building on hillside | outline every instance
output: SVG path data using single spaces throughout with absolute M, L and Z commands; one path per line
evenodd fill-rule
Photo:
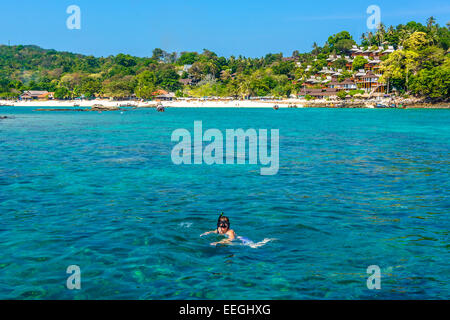
M 312 76 L 313 77 L 311 77 L 305 81 L 303 82 L 305 86 L 310 87 L 312 87 L 321 83 L 323 81 L 316 79 L 316 78 Z M 297 81 L 302 82 L 301 78 L 300 80 Z
M 349 79 L 345 79 L 345 80 L 339 83 L 339 87 L 340 86 L 345 90 L 355 90 L 357 89 L 357 85 L 356 84 L 353 80 Z
M 342 75 L 343 69 L 337 69 L 337 71 L 336 71 L 332 74 L 332 78 L 336 78 L 335 79 Z
M 351 50 L 350 48 L 351 55 L 354 59 L 356 56 L 360 56 L 364 57 L 369 60 L 370 59 L 378 60 L 383 54 L 387 54 L 395 51 L 393 47 L 391 46 L 386 49 L 386 50 L 378 48 L 376 50 L 374 47 L 366 49 L 362 47 L 359 48 L 354 45 Z
M 371 71 L 359 70 L 359 71 L 355 76 L 356 81 L 357 85 L 358 88 L 370 93 L 375 92 L 385 93 L 386 86 L 385 84 L 380 82 L 379 80 L 381 75 L 377 75 Z
M 184 65 L 183 66 L 183 72 L 188 72 L 189 70 L 192 66 L 192 64 L 186 64 Z
M 316 77 L 312 77 L 304 82 L 305 86 L 310 88 L 327 82 L 328 89 L 347 90 L 362 89 L 368 92 L 377 92 L 384 93 L 387 86 L 379 81 L 382 75 L 381 66 L 382 61 L 381 57 L 388 55 L 396 51 L 393 46 L 383 47 L 378 47 L 374 46 L 367 49 L 354 45 L 350 50 L 350 55 L 340 55 L 330 54 L 326 60 L 328 65 L 316 74 Z M 347 79 L 341 83 L 336 80 L 344 74 L 344 72 L 341 68 L 337 70 L 332 67 L 336 61 L 344 59 L 346 62 L 345 67 L 346 71 L 352 72 L 354 59 L 354 58 L 358 56 L 364 57 L 367 61 L 363 69 L 353 72 L 353 76 Z M 332 81 L 319 81 L 318 78 L 323 76 L 330 77 L 331 75 Z M 307 73 L 311 68 L 310 67 L 306 69 Z M 400 47 L 397 49 L 401 50 L 404 48 Z
M 282 61 L 288 61 L 295 62 L 299 60 L 299 58 L 297 57 L 284 57 L 283 56 Z
M 357 56 L 358 56 L 362 55 L 364 50 L 362 49 L 364 48 L 359 48 L 355 45 L 352 45 L 354 46 L 350 49 L 351 55 L 353 58 Z
M 333 80 L 335 77 L 331 76 L 326 76 L 326 78 L 321 81 L 323 82 L 321 83 L 326 84 Z
M 395 52 L 395 50 L 393 46 L 388 46 L 388 49 L 384 50 L 382 53 L 382 55 L 385 55 Z
M 193 81 L 191 80 L 193 79 L 187 78 L 185 79 L 178 79 L 180 80 L 178 81 L 184 85 L 191 85 Z
M 315 76 L 321 76 L 325 75 L 328 78 L 336 78 L 342 75 L 343 69 L 337 69 L 337 70 L 333 68 L 323 67 L 323 69 Z
M 380 72 L 381 60 L 377 59 L 372 59 L 374 60 L 368 60 L 368 63 L 364 66 L 366 70 L 371 71 L 372 71 L 377 74 L 381 73 Z
M 318 88 L 320 89 L 312 88 L 304 88 L 299 92 L 298 96 L 300 97 L 304 97 L 309 96 L 320 99 L 325 98 L 332 98 L 337 97 L 337 93 L 338 91 L 337 89 L 329 88 Z
M 335 61 L 343 59 L 346 61 L 346 68 L 349 70 L 353 69 L 352 68 L 353 61 L 352 57 L 348 56 L 345 56 L 343 57 L 339 55 L 331 55 L 327 58 L 328 66 L 329 67 L 331 67 Z
M 330 75 L 335 73 L 332 68 L 324 67 L 323 68 L 321 71 L 318 72 L 321 74 Z
M 344 81 L 340 82 L 339 82 L 335 80 L 331 81 L 327 86 L 331 89 L 342 90 L 350 91 L 348 90 L 355 90 L 357 89 L 357 85 L 356 84 L 353 80 L 349 79 L 345 79 Z

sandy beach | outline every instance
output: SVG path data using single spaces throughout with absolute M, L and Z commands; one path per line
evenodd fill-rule
M 203 99 L 183 98 L 170 101 L 151 101 L 147 102 L 128 100 L 119 101 L 115 100 L 100 99 L 92 100 L 45 100 L 23 101 L 0 100 L 0 106 L 31 107 L 35 108 L 40 107 L 58 108 L 65 107 L 79 107 L 90 108 L 98 106 L 105 108 L 131 107 L 144 108 L 153 108 L 160 104 L 165 107 L 184 108 L 272 108 L 276 105 L 280 108 L 324 108 L 328 107 L 341 108 L 373 108 L 377 103 L 384 104 L 390 104 L 389 99 L 381 99 L 363 100 L 357 99 L 344 101 L 319 99 L 308 101 L 304 99 L 263 100 L 251 100 L 211 99 L 207 100 Z M 402 99 L 397 102 L 403 105 L 407 108 L 450 108 L 450 104 L 446 103 L 427 103 L 418 99 Z
M 305 101 L 300 99 L 278 100 L 269 100 L 265 101 L 255 100 L 212 100 L 190 99 L 176 99 L 178 100 L 166 101 L 155 101 L 145 102 L 126 100 L 122 101 L 108 100 L 57 100 L 35 101 L 12 101 L 0 100 L 0 106 L 5 105 L 20 107 L 72 107 L 76 106 L 83 107 L 92 107 L 96 105 L 113 108 L 126 106 L 137 107 L 156 107 L 159 103 L 166 107 L 193 108 L 199 108 L 203 107 L 214 108 L 273 108 L 275 104 L 282 108 L 286 108 L 290 105 L 295 105 L 302 108 Z

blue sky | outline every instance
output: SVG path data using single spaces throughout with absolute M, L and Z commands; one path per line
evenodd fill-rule
M 326 41 L 329 35 L 344 30 L 349 31 L 358 42 L 362 33 L 367 31 L 366 21 L 368 16 L 366 10 L 369 5 L 375 4 L 381 8 L 381 20 L 387 25 L 395 25 L 413 20 L 424 23 L 429 16 L 435 16 L 439 24 L 444 25 L 450 20 L 450 4 L 448 0 L 405 0 L 393 1 L 377 0 L 363 1 L 359 0 L 347 1 L 326 0 L 314 1 L 302 1 L 278 0 L 274 1 L 232 0 L 211 1 L 201 0 L 173 0 L 169 1 L 137 0 L 110 1 L 102 0 L 40 0 L 0 0 L 0 44 L 35 44 L 45 48 L 49 48 L 99 56 L 106 56 L 119 53 L 127 53 L 139 56 L 149 56 L 156 46 L 168 51 L 201 51 L 206 48 L 225 56 L 240 54 L 253 57 L 262 56 L 269 52 L 290 55 L 294 49 L 303 52 L 310 51 L 314 41 L 321 45 Z M 69 5 L 78 5 L 81 10 L 81 30 L 68 30 L 65 22 L 69 16 L 65 11 Z

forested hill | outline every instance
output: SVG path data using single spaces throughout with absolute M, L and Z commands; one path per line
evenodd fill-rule
M 381 24 L 376 32 L 363 34 L 358 42 L 345 30 L 329 37 L 323 46 L 314 44 L 311 52 L 307 53 L 292 52 L 292 57 L 283 57 L 281 53 L 269 54 L 259 58 L 248 58 L 240 56 L 222 57 L 206 49 L 202 53 L 193 52 L 169 53 L 159 49 L 154 49 L 150 57 L 135 57 L 127 54 L 105 57 L 97 57 L 45 49 L 35 46 L 0 46 L 0 98 L 17 97 L 23 90 L 45 90 L 55 92 L 56 98 L 91 97 L 99 96 L 112 97 L 127 97 L 133 94 L 141 98 L 151 98 L 158 89 L 176 92 L 178 96 L 188 95 L 197 96 L 277 96 L 284 97 L 300 92 L 305 80 L 319 72 L 324 67 L 330 65 L 327 60 L 330 55 L 350 55 L 352 46 L 356 45 L 372 49 L 377 48 L 384 49 L 392 46 L 397 50 L 389 56 L 384 56 L 381 65 L 385 80 L 400 93 L 418 95 L 441 99 L 448 99 L 450 83 L 450 59 L 449 55 L 450 37 L 449 24 L 440 27 L 432 17 L 424 24 L 413 22 L 403 25 L 386 27 Z M 343 59 L 337 59 L 330 67 L 343 70 L 340 81 L 352 77 L 359 66 L 355 64 L 350 70 Z

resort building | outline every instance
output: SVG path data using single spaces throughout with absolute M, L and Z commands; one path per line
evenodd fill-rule
M 351 90 L 355 90 L 357 89 L 357 85 L 356 84 L 353 80 L 349 79 L 345 79 L 344 81 L 340 82 L 339 82 L 335 80 L 328 83 L 328 88 L 333 89 L 340 90 L 344 90 L 348 91 Z
M 191 85 L 193 81 L 192 79 L 188 78 L 184 79 L 179 79 L 179 82 L 183 84 L 184 85 Z
M 299 58 L 297 57 L 282 57 L 282 61 L 286 61 L 295 62 L 299 60 Z
M 325 98 L 336 98 L 338 90 L 337 89 L 327 88 L 303 88 L 299 94 L 299 97 L 304 97 L 309 96 L 320 99 Z
M 386 88 L 386 84 L 380 82 L 379 80 L 381 76 L 376 74 L 371 71 L 359 70 L 355 77 L 358 89 L 361 89 L 366 91 L 367 92 L 377 92 L 384 93 Z
M 368 60 L 368 63 L 364 66 L 366 70 L 368 70 L 373 71 L 373 72 L 378 74 L 379 73 L 380 63 L 381 65 L 381 60 L 377 59 L 372 59 L 374 60 Z
M 369 48 L 359 47 L 354 44 L 350 51 L 352 56 L 344 55 L 329 55 L 327 59 L 328 66 L 319 71 L 315 78 L 313 76 L 305 82 L 306 87 L 318 87 L 316 86 L 322 82 L 317 79 L 324 76 L 332 76 L 332 81 L 328 81 L 327 86 L 328 89 L 344 90 L 353 90 L 358 89 L 366 91 L 368 93 L 384 93 L 386 89 L 386 84 L 379 82 L 382 75 L 381 69 L 382 57 L 395 52 L 394 46 L 389 46 L 386 48 L 373 46 Z M 344 60 L 346 61 L 345 68 L 348 71 L 353 71 L 354 58 L 358 56 L 364 57 L 367 61 L 363 68 L 353 73 L 352 77 L 342 82 L 338 82 L 336 78 L 341 77 L 344 71 L 341 69 L 334 69 L 335 62 Z M 315 92 L 311 92 L 311 97 L 318 94 Z M 403 48 L 399 47 L 399 51 Z M 310 71 L 309 67 L 306 71 Z
M 363 90 L 369 94 L 386 92 L 387 85 L 380 81 L 382 74 L 381 69 L 382 57 L 395 52 L 394 46 L 382 47 L 373 46 L 368 48 L 360 47 L 354 45 L 350 50 L 350 55 L 344 55 L 330 54 L 326 60 L 328 64 L 315 74 L 311 75 L 312 65 L 307 65 L 305 72 L 311 76 L 305 80 L 299 79 L 293 83 L 303 83 L 303 88 L 299 91 L 299 96 L 311 96 L 316 98 L 333 97 L 340 91 Z M 364 68 L 357 71 L 353 71 L 354 58 L 359 56 L 364 57 L 367 61 L 364 66 Z M 338 81 L 344 74 L 350 74 L 344 81 Z M 401 50 L 402 46 L 397 49 Z M 345 67 L 342 66 L 345 62 Z M 337 66 L 341 67 L 338 70 Z
M 38 99 L 41 100 L 50 100 L 54 99 L 54 92 L 48 92 L 44 93 L 38 96 Z
M 182 68 L 183 72 L 188 72 L 189 70 L 192 66 L 192 64 L 187 64 L 183 65 L 183 70 Z
M 155 90 L 157 91 L 153 92 L 154 99 L 157 101 L 170 101 L 176 98 L 175 93 L 171 92 L 167 92 L 166 90 L 159 89 L 161 90 Z
M 395 52 L 395 50 L 393 46 L 389 46 L 388 49 L 384 50 L 382 53 L 382 55 L 385 55 Z
M 327 69 L 329 68 L 325 67 L 320 71 L 319 72 L 319 73 L 329 75 L 331 75 L 336 74 L 334 73 L 336 72 L 331 69 Z
M 367 59 L 368 60 L 379 60 L 380 57 L 387 54 L 394 52 L 396 50 L 391 46 L 389 46 L 385 51 L 383 48 L 371 47 L 373 48 L 364 49 L 363 47 L 359 47 L 359 49 L 355 44 L 350 51 L 353 58 L 357 56 L 361 56 Z
M 53 98 L 53 93 L 46 91 L 28 90 L 29 91 L 24 91 L 22 95 L 21 94 L 20 99 L 25 100 L 41 99 L 45 99 L 46 97 L 51 98 Z
M 308 79 L 305 81 L 304 82 L 305 85 L 311 87 L 316 85 L 322 83 L 322 81 L 317 79 L 317 78 L 312 76 L 312 77 Z M 301 82 L 301 80 L 298 81 Z

